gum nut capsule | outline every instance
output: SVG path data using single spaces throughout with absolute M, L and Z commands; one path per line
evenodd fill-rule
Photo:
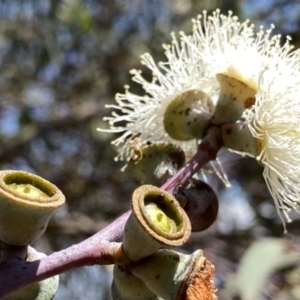
M 132 212 L 125 226 L 123 241 L 123 249 L 127 256 L 133 261 L 137 261 L 154 253 L 163 246 L 179 246 L 186 242 L 191 233 L 191 225 L 188 217 L 173 195 L 157 187 L 149 185 L 143 185 L 134 191 L 132 199 Z
M 116 265 L 114 267 L 113 274 L 112 295 L 112 299 L 115 300 L 156 300 L 159 298 L 148 289 L 142 280 L 132 274 L 131 272 L 123 270 L 120 266 Z
M 139 147 L 135 151 L 130 161 L 129 161 L 126 169 L 134 178 L 142 183 L 151 184 L 157 186 L 161 186 L 165 181 L 172 176 L 184 165 L 185 161 L 185 155 L 182 149 L 172 144 L 160 143 L 153 143 L 155 144 L 146 145 Z
M 216 291 L 214 284 L 214 267 L 203 255 L 202 250 L 198 250 L 189 255 L 166 249 L 162 249 L 147 258 L 135 267 L 132 269 L 132 273 L 141 279 L 151 291 L 165 300 L 194 300 L 199 299 L 208 300 L 212 300 L 216 299 L 215 293 Z
M 192 178 L 189 182 L 187 186 L 182 188 L 174 195 L 181 205 L 187 214 L 190 220 L 193 232 L 199 232 L 204 230 L 208 228 L 215 220 L 217 216 L 218 212 L 218 202 L 217 197 L 215 193 L 211 187 L 207 184 L 199 180 Z
M 242 115 L 245 110 L 250 108 L 255 102 L 256 89 L 251 83 L 242 81 L 236 78 L 229 76 L 225 74 L 219 73 L 216 77 L 220 85 L 219 99 L 213 116 L 211 122 L 218 125 L 230 122 L 234 122 L 238 120 Z
M 54 185 L 48 181 L 36 175 L 23 171 L 17 171 L 9 170 L 7 171 L 0 171 L 0 240 L 5 243 L 12 245 L 28 245 L 40 237 L 44 233 L 50 217 L 54 210 L 60 206 L 65 202 L 65 198 L 61 191 Z
M 224 147 L 245 155 L 245 154 L 254 157 L 258 157 L 261 151 L 260 140 L 255 137 L 251 132 L 249 127 L 246 122 L 242 121 L 231 123 L 222 124 L 221 131 Z
M 186 141 L 196 139 L 202 139 L 204 131 L 208 125 L 214 111 L 214 104 L 209 95 L 201 90 L 194 89 L 192 90 L 186 91 L 176 97 L 168 106 L 164 114 L 164 128 L 171 138 L 182 141 Z

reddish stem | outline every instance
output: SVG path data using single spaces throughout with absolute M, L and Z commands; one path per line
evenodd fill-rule
M 122 236 L 125 224 L 130 214 L 130 210 L 117 219 L 99 232 L 82 242 L 78 244 L 50 255 L 49 256 L 33 262 L 10 260 L 3 262 L 0 266 L 0 298 L 1 298 L 20 288 L 78 267 L 97 264 L 113 264 L 116 251 L 120 248 L 120 243 L 113 242 Z M 200 144 L 197 152 L 187 164 L 176 174 L 161 187 L 172 194 L 179 186 L 183 184 L 208 162 L 215 159 L 217 153 L 222 145 L 220 135 L 219 129 L 215 127 L 209 127 L 207 134 Z
M 88 239 L 83 242 L 52 254 L 49 256 L 33 262 L 10 260 L 1 265 L 0 286 L 1 286 L 0 293 L 0 298 L 1 298 L 7 295 L 11 292 L 15 290 L 28 285 L 34 282 L 37 282 L 72 269 L 88 265 L 93 265 L 97 263 L 102 264 L 112 264 L 114 260 L 113 255 L 119 248 L 121 243 L 110 242 L 103 240 L 99 243 L 94 239 Z
M 186 165 L 164 184 L 161 188 L 167 191 L 172 194 L 174 193 L 179 186 L 185 184 L 189 178 L 190 178 L 199 170 L 206 164 L 210 161 L 215 159 L 218 152 L 222 145 L 222 143 L 219 129 L 216 127 L 210 127 L 207 132 L 207 134 L 199 146 L 198 150 L 194 156 L 190 159 Z
M 127 212 L 103 229 L 89 238 L 78 244 L 71 246 L 66 249 L 59 251 L 39 260 L 32 262 L 9 260 L 0 265 L 0 299 L 15 290 L 28 285 L 70 270 L 76 268 L 89 265 L 100 264 L 110 264 L 114 263 L 114 255 L 120 247 L 120 243 L 114 243 L 113 240 L 116 240 L 122 236 L 125 224 L 131 212 Z

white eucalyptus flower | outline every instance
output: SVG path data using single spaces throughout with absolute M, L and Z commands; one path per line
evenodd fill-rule
M 106 105 L 115 109 L 111 117 L 106 117 L 105 120 L 109 121 L 110 129 L 106 130 L 98 129 L 102 131 L 115 132 L 123 133 L 120 137 L 111 142 L 118 147 L 119 153 L 115 160 L 130 160 L 136 147 L 142 147 L 148 143 L 170 143 L 179 146 L 185 153 L 187 157 L 191 157 L 197 150 L 200 139 L 196 138 L 181 140 L 175 139 L 167 133 L 164 123 L 164 116 L 167 109 L 172 101 L 181 97 L 189 98 L 191 93 L 202 94 L 203 92 L 204 99 L 194 107 L 194 111 L 201 111 L 207 124 L 213 113 L 215 104 L 219 93 L 219 86 L 215 78 L 206 76 L 208 66 L 194 59 L 194 48 L 184 42 L 179 42 L 174 33 L 171 33 L 172 41 L 171 45 L 162 45 L 165 50 L 166 61 L 157 64 L 149 53 L 147 53 L 141 56 L 141 63 L 147 67 L 152 71 L 153 76 L 151 81 L 147 81 L 141 74 L 141 70 L 132 70 L 133 77 L 133 81 L 141 84 L 146 93 L 142 96 L 134 94 L 129 91 L 129 86 L 125 86 L 125 94 L 117 94 L 116 99 L 117 105 Z M 220 160 L 217 158 L 215 162 L 210 164 L 214 171 L 226 186 L 230 186 L 227 176 L 224 171 Z
M 254 26 L 247 20 L 241 23 L 236 16 L 232 16 L 231 11 L 227 16 L 220 14 L 220 10 L 216 10 L 212 16 L 207 16 L 206 11 L 194 21 L 193 33 L 190 37 L 181 32 L 182 39 L 195 50 L 194 52 L 195 58 L 210 66 L 207 70 L 211 73 L 205 76 L 216 76 L 220 84 L 220 95 L 216 106 L 214 115 L 211 122 L 218 125 L 231 122 L 235 122 L 244 118 L 244 114 L 248 111 L 255 102 L 256 94 L 257 90 L 262 74 L 264 74 L 264 85 L 275 83 L 272 87 L 278 91 L 285 89 L 286 85 L 293 85 L 297 80 L 300 67 L 299 51 L 292 51 L 294 46 L 290 44 L 290 37 L 287 37 L 285 42 L 282 46 L 280 35 L 271 36 L 274 28 L 272 24 L 269 30 L 264 30 L 262 26 L 256 33 Z
M 131 157 L 131 147 L 133 140 L 138 141 L 140 147 L 145 142 L 172 143 L 182 148 L 187 154 L 191 154 L 195 153 L 199 141 L 194 139 L 188 140 L 177 140 L 173 138 L 166 132 L 164 124 L 164 114 L 169 104 L 175 99 L 186 92 L 197 90 L 201 90 L 211 98 L 212 104 L 206 101 L 202 101 L 200 109 L 207 113 L 209 120 L 213 111 L 213 106 L 216 100 L 218 93 L 218 84 L 214 78 L 210 78 L 205 75 L 208 66 L 194 60 L 194 50 L 188 45 L 184 43 L 180 44 L 173 32 L 172 35 L 172 45 L 163 45 L 165 51 L 166 61 L 156 64 L 149 52 L 141 56 L 141 63 L 147 67 L 152 71 L 153 76 L 151 81 L 147 81 L 142 75 L 140 70 L 130 70 L 133 75 L 133 81 L 141 84 L 146 93 L 142 96 L 131 93 L 128 86 L 125 86 L 125 94 L 117 94 L 116 99 L 117 105 L 106 105 L 115 109 L 111 117 L 106 117 L 111 127 L 108 131 L 113 132 L 122 132 L 123 134 L 112 143 L 119 147 L 119 154 L 117 158 L 123 160 L 129 160 Z
M 256 138 L 259 151 L 257 158 L 264 166 L 264 170 L 263 174 L 270 192 L 275 202 L 276 209 L 285 227 L 285 218 L 287 222 L 292 222 L 288 214 L 293 207 L 297 212 L 300 204 L 300 105 L 299 97 L 300 91 L 300 77 L 298 74 L 298 83 L 288 86 L 279 93 L 277 83 L 273 83 L 266 87 L 263 81 L 257 92 L 255 104 L 249 112 L 246 119 L 252 135 Z M 280 78 L 284 81 L 288 78 Z M 278 76 L 275 82 L 279 81 Z M 277 75 L 273 74 L 274 78 Z
M 208 119 L 212 116 L 219 91 L 219 85 L 215 75 L 215 70 L 211 72 L 211 61 L 205 61 L 200 58 L 198 54 L 199 50 L 199 40 L 184 39 L 180 42 L 172 33 L 172 45 L 163 45 L 167 61 L 156 64 L 151 55 L 147 53 L 142 56 L 142 64 L 149 68 L 153 74 L 152 80 L 148 81 L 141 75 L 141 71 L 137 70 L 132 70 L 133 80 L 142 85 L 146 95 L 135 95 L 129 91 L 129 86 L 125 86 L 125 94 L 117 94 L 116 99 L 117 105 L 112 105 L 108 106 L 115 109 L 111 117 L 105 119 L 109 121 L 111 128 L 107 131 L 114 132 L 122 132 L 121 136 L 112 143 L 120 148 L 118 158 L 128 160 L 132 156 L 131 145 L 138 138 L 139 143 L 154 142 L 159 142 L 172 143 L 179 146 L 188 154 L 193 154 L 197 148 L 199 139 L 189 139 L 185 137 L 178 139 L 167 132 L 164 120 L 166 110 L 174 100 L 186 93 L 193 91 L 201 91 L 210 98 L 211 102 L 203 101 L 196 109 L 206 113 Z M 228 30 L 228 36 L 235 27 L 239 34 L 234 37 L 234 43 L 238 43 L 238 37 L 252 44 L 253 26 L 240 26 L 235 17 L 227 17 L 233 20 L 231 26 L 219 22 L 221 31 Z M 214 38 L 215 32 L 208 31 L 207 34 L 203 33 L 207 43 Z M 227 36 L 224 40 L 220 39 L 219 44 L 233 43 Z M 212 17 L 214 23 L 221 18 L 218 11 Z M 205 17 L 204 27 L 208 25 Z M 234 56 L 231 60 L 235 60 Z
M 291 55 L 291 51 L 294 47 L 289 42 L 291 37 L 287 37 L 286 41 L 282 47 L 281 42 L 281 35 L 271 36 L 274 26 L 272 25 L 268 30 L 264 30 L 262 25 L 256 33 L 254 25 L 247 20 L 241 23 L 237 17 L 232 15 L 230 11 L 227 16 L 220 14 L 220 10 L 217 10 L 209 17 L 205 11 L 198 18 L 193 20 L 193 33 L 190 37 L 181 32 L 182 39 L 194 50 L 195 58 L 209 64 L 210 66 L 209 70 L 213 76 L 220 73 L 239 80 L 251 87 L 257 89 L 260 76 L 265 69 L 272 69 L 278 73 L 288 71 L 295 62 L 299 60 L 298 56 Z M 275 78 L 272 75 L 270 79 Z
M 198 127 L 204 128 L 210 121 L 218 125 L 231 121 L 235 122 L 246 115 L 248 111 L 255 102 L 255 97 L 261 75 L 265 72 L 264 79 L 266 83 L 277 82 L 276 89 L 280 90 L 285 87 L 284 74 L 290 74 L 294 64 L 299 65 L 299 54 L 291 53 L 292 47 L 288 39 L 282 47 L 280 43 L 280 35 L 271 37 L 273 26 L 265 32 L 261 26 L 258 32 L 254 32 L 254 25 L 247 21 L 242 23 L 230 12 L 226 17 L 217 10 L 209 17 L 205 12 L 194 21 L 193 32 L 190 36 L 181 32 L 180 42 L 173 32 L 171 45 L 164 45 L 166 61 L 157 64 L 149 53 L 142 55 L 142 64 L 151 70 L 153 75 L 150 81 L 143 77 L 140 70 L 132 70 L 133 81 L 142 85 L 145 95 L 137 95 L 129 92 L 129 86 L 125 86 L 125 93 L 116 95 L 117 105 L 108 105 L 115 110 L 110 117 L 106 118 L 110 125 L 109 132 L 118 132 L 122 135 L 113 142 L 120 149 L 117 159 L 128 160 L 133 156 L 133 146 L 142 147 L 146 142 L 157 143 L 172 143 L 182 148 L 188 157 L 194 154 L 201 139 L 201 129 L 199 135 L 193 131 L 190 136 L 189 127 L 196 119 L 192 113 L 187 122 L 181 118 L 182 111 L 189 112 L 190 108 L 195 113 L 200 113 L 203 122 Z M 184 110 L 177 108 L 178 101 L 182 105 L 186 105 Z M 277 81 L 273 74 L 278 75 L 281 79 Z M 194 105 L 195 97 L 201 100 Z M 227 182 L 227 175 L 220 176 Z M 171 113 L 176 112 L 175 119 Z M 224 174 L 222 168 L 218 173 Z M 184 132 L 177 135 L 180 130 Z
M 273 25 L 266 31 L 261 27 L 257 33 L 254 32 L 254 26 L 247 21 L 241 23 L 230 12 L 227 16 L 221 15 L 218 10 L 208 17 L 205 12 L 194 21 L 193 36 L 187 36 L 181 32 L 182 39 L 196 50 L 194 54 L 204 64 L 210 62 L 210 68 L 211 76 L 222 74 L 231 78 L 225 80 L 225 89 L 220 79 L 221 91 L 225 90 L 229 95 L 228 99 L 241 97 L 237 95 L 244 93 L 247 100 L 253 88 L 253 97 L 248 107 L 244 101 L 243 112 L 240 117 L 241 122 L 236 123 L 237 119 L 233 123 L 222 126 L 226 134 L 226 127 L 231 133 L 231 143 L 235 143 L 237 147 L 252 150 L 241 154 L 253 154 L 264 166 L 264 177 L 271 194 L 275 202 L 276 209 L 285 227 L 285 220 L 290 223 L 291 219 L 288 214 L 292 208 L 298 209 L 300 202 L 300 105 L 299 97 L 300 91 L 300 59 L 299 50 L 292 51 L 294 47 L 290 43 L 290 37 L 287 37 L 285 42 L 282 46 L 280 35 L 271 36 L 274 27 Z M 219 125 L 223 123 L 224 108 L 232 109 L 233 103 L 228 100 L 227 105 L 220 105 Z M 233 79 L 237 80 L 246 85 L 229 90 L 226 85 L 234 83 Z M 218 110 L 218 106 L 222 100 L 220 92 L 215 114 Z M 242 120 L 246 118 L 245 127 Z M 250 135 L 246 132 L 250 130 Z

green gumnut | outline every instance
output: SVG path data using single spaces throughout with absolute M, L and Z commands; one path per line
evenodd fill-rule
M 144 260 L 131 270 L 132 273 L 143 281 L 150 291 L 157 295 L 165 300 L 190 299 L 215 299 L 211 297 L 205 298 L 203 294 L 206 292 L 206 289 L 198 292 L 198 298 L 190 298 L 186 297 L 189 286 L 193 284 L 195 278 L 201 271 L 205 269 L 205 264 L 206 260 L 201 250 L 196 250 L 192 255 L 183 254 L 170 250 L 163 249 L 158 251 Z
M 219 206 L 217 196 L 214 191 L 209 185 L 204 182 L 194 178 L 191 178 L 188 183 L 184 186 L 179 188 L 174 195 L 187 214 L 190 220 L 192 227 L 192 232 L 199 232 L 204 230 L 211 226 L 217 217 L 218 209 Z
M 251 86 L 247 83 L 237 79 L 224 74 L 220 73 L 216 75 L 218 81 L 220 85 L 220 89 L 219 98 L 215 110 L 214 114 L 211 120 L 212 123 L 219 125 L 239 120 L 245 110 L 250 108 L 255 103 L 255 99 L 256 89 Z
M 262 148 L 261 141 L 254 137 L 251 132 L 246 122 L 241 121 L 239 122 L 222 124 L 221 128 L 222 140 L 223 140 L 224 146 L 241 154 L 248 155 L 253 157 L 257 157 L 260 153 Z
M 165 182 L 172 176 L 184 165 L 185 161 L 185 155 L 182 149 L 172 144 L 156 143 L 154 144 L 146 145 L 136 148 L 134 154 L 131 159 L 128 163 L 126 169 L 134 178 L 142 183 L 152 184 L 156 186 L 160 186 Z
M 112 294 L 112 299 L 115 300 L 158 300 L 159 298 L 147 288 L 143 281 L 135 276 L 130 272 L 125 271 L 119 266 L 115 265 L 113 273 Z
M 3 300 L 49 300 L 53 299 L 57 291 L 59 284 L 59 277 L 58 275 L 33 284 L 23 288 L 3 298 Z M 17 265 L 24 265 L 25 269 L 27 262 L 31 262 L 42 258 L 47 256 L 45 254 L 38 252 L 32 247 L 28 247 L 27 259 L 25 263 L 25 261 L 21 261 L 15 260 L 13 263 Z
M 200 90 L 189 90 L 176 97 L 168 106 L 164 114 L 164 126 L 166 131 L 172 139 L 183 141 L 186 141 L 194 139 L 202 139 L 204 131 L 208 125 L 212 115 L 214 111 L 214 105 L 211 99 L 207 94 Z
M 124 251 L 130 260 L 137 261 L 154 253 L 163 246 L 179 246 L 186 242 L 190 235 L 191 231 L 191 224 L 186 214 L 177 201 L 174 196 L 159 188 L 149 185 L 144 185 L 134 191 L 132 199 L 132 212 L 125 226 L 123 241 L 123 247 Z
M 61 191 L 56 186 L 39 176 L 22 171 L 17 171 L 10 170 L 6 171 L 0 171 L 0 240 L 6 244 L 15 245 L 28 245 L 40 237 L 45 230 L 52 212 L 64 203 L 65 198 Z

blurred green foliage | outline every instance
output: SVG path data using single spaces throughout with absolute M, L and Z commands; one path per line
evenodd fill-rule
M 278 0 L 251 1 L 191 0 L 90 0 L 86 1 L 72 0 L 47 0 L 1 1 L 0 5 L 0 163 L 2 169 L 19 169 L 31 171 L 53 182 L 63 191 L 67 199 L 67 205 L 53 217 L 46 234 L 36 245 L 39 250 L 50 253 L 80 241 L 103 227 L 129 208 L 131 193 L 139 184 L 125 172 L 121 172 L 122 163 L 114 161 L 115 151 L 109 142 L 114 138 L 111 134 L 97 132 L 95 128 L 107 126 L 101 119 L 111 112 L 103 107 L 107 103 L 113 103 L 115 92 L 123 92 L 123 85 L 130 82 L 129 69 L 140 68 L 139 55 L 149 51 L 157 61 L 164 60 L 161 44 L 170 42 L 170 31 L 191 30 L 191 19 L 204 9 L 211 11 L 219 7 L 224 14 L 230 9 L 243 20 L 249 18 L 258 25 L 267 25 L 272 22 L 276 25 L 276 31 L 291 35 L 295 45 L 299 45 L 300 7 L 296 1 Z M 190 251 L 197 248 L 203 248 L 206 256 L 216 265 L 216 280 L 219 290 L 219 299 L 232 299 L 223 290 L 227 276 L 234 271 L 247 247 L 260 237 L 269 236 L 281 236 L 283 230 L 261 175 L 262 169 L 250 159 L 241 158 L 223 150 L 221 159 L 230 179 L 234 184 L 229 195 L 215 176 L 207 174 L 209 181 L 219 195 L 220 204 L 219 219 L 208 231 L 194 235 L 185 250 Z M 109 270 L 98 267 L 81 269 L 62 276 L 61 288 L 55 299 L 109 299 Z M 288 287 L 296 287 L 300 280 L 289 281 L 286 273 L 277 273 L 270 280 L 261 299 L 271 299 L 275 289 L 282 299 L 293 299 Z M 299 216 L 295 215 L 295 222 L 289 225 L 290 237 L 299 246 Z M 140 87 L 131 83 L 133 92 L 141 93 Z M 149 71 L 143 70 L 147 77 Z

